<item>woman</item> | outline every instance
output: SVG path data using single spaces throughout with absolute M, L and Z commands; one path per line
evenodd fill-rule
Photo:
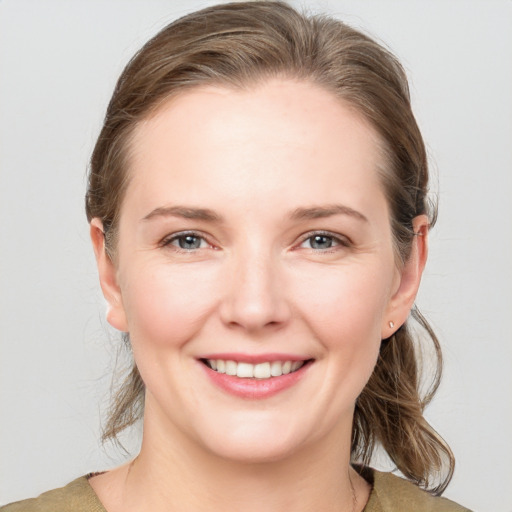
M 108 322 L 129 336 L 135 367 L 116 398 L 105 435 L 111 439 L 143 415 L 144 431 L 140 455 L 120 468 L 78 479 L 63 489 L 5 507 L 6 512 L 17 510 L 202 510 L 206 509 L 383 511 L 390 510 L 465 510 L 439 496 L 450 480 L 454 463 L 451 451 L 421 415 L 432 394 L 420 398 L 417 361 L 408 318 L 411 310 L 434 344 L 440 365 L 440 350 L 434 334 L 413 306 L 427 255 L 427 233 L 434 220 L 427 201 L 428 174 L 424 144 L 411 111 L 405 75 L 396 59 L 369 38 L 337 21 L 320 17 L 304 17 L 280 2 L 254 2 L 212 7 L 182 18 L 159 33 L 130 62 L 118 82 L 92 157 L 86 206 L 102 290 L 109 305 Z M 375 445 L 381 445 L 408 481 L 371 470 L 369 464 Z

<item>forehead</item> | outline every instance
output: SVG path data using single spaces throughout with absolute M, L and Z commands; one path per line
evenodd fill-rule
M 335 195 L 347 191 L 355 202 L 363 200 L 366 193 L 381 188 L 378 172 L 382 158 L 380 140 L 374 129 L 347 103 L 315 84 L 290 80 L 274 79 L 243 90 L 209 86 L 192 88 L 170 99 L 159 107 L 153 115 L 138 125 L 131 142 L 129 194 L 136 190 L 138 195 L 152 195 L 155 201 L 165 202 L 169 192 L 186 194 L 188 200 L 193 201 L 205 191 L 209 191 L 211 200 L 215 200 L 215 194 L 229 198 L 230 194 L 260 194 L 262 200 L 272 192 L 280 191 L 283 200 L 295 197 L 297 201 L 307 202 L 308 194 Z M 335 202 L 339 197 L 323 198 Z
M 132 141 L 134 150 L 149 137 L 153 138 L 156 132 L 167 131 L 169 135 L 187 137 L 190 141 L 196 132 L 191 129 L 210 129 L 209 136 L 220 136 L 224 133 L 232 138 L 235 134 L 232 128 L 236 122 L 236 128 L 241 138 L 251 129 L 258 130 L 262 121 L 266 124 L 268 137 L 277 141 L 276 136 L 282 141 L 289 134 L 291 143 L 295 143 L 307 134 L 311 137 L 318 135 L 324 136 L 334 128 L 333 136 L 342 128 L 350 127 L 354 134 L 372 138 L 376 148 L 381 145 L 381 139 L 367 120 L 346 100 L 338 97 L 331 91 L 311 81 L 281 78 L 275 78 L 257 82 L 243 89 L 211 85 L 195 86 L 174 94 L 162 102 L 142 121 L 136 127 Z M 283 125 L 287 123 L 286 130 L 282 131 Z M 290 130 L 292 122 L 295 129 Z

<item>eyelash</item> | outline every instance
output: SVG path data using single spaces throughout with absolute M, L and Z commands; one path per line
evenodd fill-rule
M 331 240 L 335 245 L 324 249 L 316 249 L 313 247 L 305 248 L 317 253 L 324 253 L 328 254 L 338 250 L 339 247 L 348 248 L 352 247 L 352 242 L 347 238 L 343 236 L 326 231 L 313 231 L 302 236 L 299 244 L 294 247 L 294 250 L 301 248 L 302 244 L 309 240 L 311 241 L 314 237 L 324 237 Z M 163 239 L 159 246 L 166 247 L 172 246 L 175 251 L 180 253 L 189 254 L 201 249 L 202 247 L 187 249 L 174 245 L 172 243 L 188 237 L 192 237 L 200 240 L 208 244 L 209 248 L 214 248 L 212 245 L 204 235 L 195 231 L 178 232 Z
M 212 244 L 210 243 L 204 235 L 195 231 L 187 231 L 183 232 L 179 232 L 165 238 L 160 242 L 160 247 L 167 247 L 171 246 L 176 252 L 186 254 L 192 253 L 202 248 L 185 249 L 178 246 L 173 245 L 173 242 L 178 241 L 187 237 L 191 237 L 199 239 L 207 244 L 209 248 L 213 248 Z
M 302 237 L 300 242 L 298 246 L 300 248 L 304 242 L 311 240 L 315 237 L 324 237 L 329 239 L 336 244 L 335 245 L 325 249 L 316 249 L 312 247 L 306 248 L 316 253 L 322 253 L 329 254 L 334 252 L 340 248 L 348 248 L 352 247 L 352 243 L 347 237 L 336 234 L 326 231 L 315 231 L 306 234 Z

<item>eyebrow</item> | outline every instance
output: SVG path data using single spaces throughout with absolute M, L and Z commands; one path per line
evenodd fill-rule
M 158 207 L 152 211 L 141 220 L 145 221 L 150 220 L 156 217 L 178 217 L 195 220 L 201 220 L 211 222 L 222 222 L 222 217 L 213 211 L 209 209 L 180 206 L 171 206 L 167 207 Z
M 180 206 L 170 206 L 166 207 L 159 207 L 153 210 L 141 220 L 145 221 L 150 220 L 156 217 L 178 217 L 195 220 L 220 223 L 224 220 L 219 214 L 209 209 Z M 336 215 L 346 215 L 368 223 L 368 218 L 358 211 L 344 205 L 334 204 L 335 205 L 318 206 L 306 208 L 298 208 L 292 211 L 289 218 L 294 221 L 324 218 Z
M 329 217 L 335 215 L 346 215 L 365 222 L 369 222 L 366 216 L 362 214 L 362 213 L 347 206 L 338 204 L 306 208 L 298 208 L 292 212 L 290 216 L 292 220 L 302 220 L 322 218 Z

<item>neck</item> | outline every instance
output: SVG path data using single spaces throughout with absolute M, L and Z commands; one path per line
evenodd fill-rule
M 228 508 L 250 512 L 264 510 L 269 512 L 294 511 L 330 511 L 351 512 L 357 509 L 354 502 L 356 494 L 362 495 L 360 477 L 349 467 L 350 450 L 340 442 L 336 444 L 329 440 L 320 446 L 305 447 L 298 453 L 273 461 L 257 462 L 228 460 L 200 448 L 185 436 L 175 435 L 163 437 L 150 426 L 146 424 L 141 453 L 126 469 L 124 480 L 124 510 L 151 510 L 156 512 L 174 510 L 189 512 L 208 510 L 213 512 L 224 511 Z M 331 448 L 338 445 L 336 451 Z
M 319 511 L 353 512 L 362 510 L 369 494 L 370 487 L 350 466 L 351 423 L 340 422 L 340 426 L 326 438 L 319 439 L 290 454 L 284 454 L 272 460 L 240 460 L 219 456 L 168 423 L 158 420 L 153 422 L 150 414 L 145 415 L 143 440 L 140 454 L 131 463 L 93 479 L 91 483 L 108 512 L 118 512 L 144 511 L 161 512 L 178 511 L 182 512 L 223 511 L 227 509 L 243 510 L 247 512 Z

